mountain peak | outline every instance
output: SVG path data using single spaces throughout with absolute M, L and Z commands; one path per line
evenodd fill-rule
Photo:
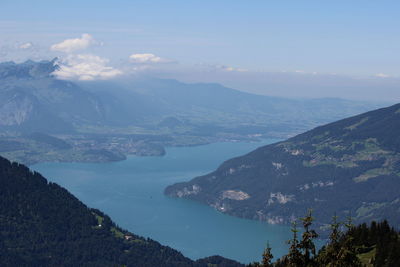
M 39 78 L 50 77 L 53 72 L 59 68 L 59 67 L 56 63 L 58 59 L 56 58 L 50 60 L 37 61 L 29 60 L 22 63 L 16 63 L 12 61 L 8 62 L 0 63 L 0 78 L 3 79 L 7 78 L 10 79 L 22 79 Z

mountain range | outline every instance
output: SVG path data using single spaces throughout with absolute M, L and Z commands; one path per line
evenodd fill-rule
M 218 84 L 187 84 L 172 80 L 149 78 L 141 78 L 116 81 L 75 82 L 59 80 L 52 74 L 58 67 L 55 60 L 42 62 L 29 61 L 19 64 L 12 62 L 0 63 L 0 105 L 0 130 L 9 129 L 25 132 L 66 133 L 73 131 L 79 131 L 88 126 L 106 127 L 111 126 L 127 127 L 132 126 L 157 126 L 163 119 L 172 117 L 181 122 L 192 126 L 211 125 L 224 127 L 232 130 L 241 126 L 259 126 L 264 132 L 277 131 L 281 128 L 288 128 L 292 129 L 303 128 L 344 117 L 348 115 L 367 110 L 373 104 L 339 99 L 318 99 L 298 100 L 264 96 L 251 94 L 224 87 Z
M 27 61 L 23 63 L 6 62 L 0 63 L 0 140 L 3 146 L 0 153 L 7 158 L 28 164 L 45 161 L 70 161 L 95 162 L 119 160 L 124 159 L 128 154 L 143 155 L 163 155 L 165 146 L 197 145 L 221 141 L 244 140 L 257 140 L 264 137 L 285 138 L 324 123 L 378 107 L 381 104 L 352 101 L 340 99 L 292 99 L 255 95 L 225 87 L 218 84 L 208 84 L 202 83 L 188 84 L 173 80 L 145 77 L 127 78 L 109 81 L 69 81 L 57 79 L 53 74 L 59 67 L 55 58 L 51 61 Z M 69 145 L 69 149 L 60 149 L 30 137 L 37 134 L 57 138 Z
M 220 211 L 235 216 L 266 221 L 273 223 L 288 223 L 306 213 L 311 208 L 320 225 L 328 224 L 334 214 L 342 218 L 351 216 L 356 223 L 386 219 L 397 228 L 400 224 L 400 103 L 392 106 L 368 112 L 319 127 L 281 142 L 261 147 L 243 156 L 227 160 L 216 170 L 206 175 L 195 178 L 191 181 L 173 185 L 166 188 L 165 193 L 170 196 L 195 200 L 211 206 Z

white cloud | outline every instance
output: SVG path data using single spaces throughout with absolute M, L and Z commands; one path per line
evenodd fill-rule
M 97 43 L 91 35 L 84 33 L 86 34 L 82 34 L 81 38 L 69 39 L 67 39 L 59 43 L 52 45 L 50 49 L 53 51 L 56 51 L 68 53 L 79 50 L 82 50 L 88 48 L 89 46 Z
M 99 79 L 104 80 L 113 78 L 122 74 L 122 71 L 106 65 L 110 60 L 94 55 L 88 54 L 79 54 L 77 55 L 70 55 L 64 59 L 60 60 L 58 64 L 60 68 L 53 73 L 57 77 L 61 79 L 67 79 L 90 80 L 95 80 Z
M 296 70 L 293 72 L 298 73 L 304 74 L 307 73 L 303 70 Z
M 223 67 L 223 70 L 233 72 L 231 71 L 236 72 L 246 72 L 247 70 L 242 68 L 238 68 L 227 66 L 226 65 L 224 69 Z
M 161 63 L 170 63 L 173 61 L 163 58 L 162 58 L 150 53 L 145 53 L 141 54 L 132 54 L 129 58 L 131 62 L 136 63 L 142 64 Z
M 375 77 L 384 78 L 388 78 L 391 76 L 383 73 L 379 73 L 375 75 Z
M 294 73 L 301 74 L 313 75 L 317 75 L 319 73 L 317 72 L 309 72 L 302 70 L 295 70 Z M 284 72 L 288 72 L 286 71 L 281 71 Z M 330 75 L 334 75 L 336 74 L 332 74 Z
M 33 47 L 33 44 L 30 42 L 29 42 L 19 45 L 19 48 L 22 49 L 28 49 Z
M 232 72 L 246 72 L 249 70 L 242 68 L 238 68 L 230 66 L 217 64 L 213 65 L 206 64 L 206 65 L 201 64 L 198 66 L 205 67 L 205 68 L 213 71 L 217 70 L 215 71 Z

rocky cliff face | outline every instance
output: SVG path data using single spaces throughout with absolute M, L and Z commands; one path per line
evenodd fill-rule
M 3 100 L 0 106 L 0 126 L 7 126 L 20 125 L 24 123 L 24 122 L 28 120 L 31 113 L 34 109 L 34 101 L 28 97 L 17 93 L 16 92 L 13 96 L 7 97 Z
M 104 116 L 102 106 L 99 100 L 93 95 L 85 91 L 75 84 L 67 81 L 56 80 L 51 74 L 57 67 L 54 61 L 48 61 L 36 62 L 28 61 L 20 64 L 9 62 L 0 64 L 0 128 L 29 132 L 43 131 L 48 133 L 63 132 L 69 132 L 73 131 L 73 126 L 90 122 L 92 124 L 100 122 Z

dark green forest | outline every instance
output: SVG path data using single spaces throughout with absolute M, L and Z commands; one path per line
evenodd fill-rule
M 217 256 L 193 261 L 170 247 L 164 246 L 153 240 L 140 237 L 120 228 L 106 215 L 98 210 L 89 208 L 82 203 L 65 189 L 54 183 L 50 183 L 37 172 L 33 172 L 23 165 L 16 163 L 12 163 L 6 159 L 0 157 L 0 266 L 7 266 L 148 266 L 192 266 L 196 267 L 217 266 L 243 266 L 239 263 Z
M 400 233 L 388 224 L 386 220 L 379 222 L 372 221 L 370 225 L 364 223 L 357 226 L 353 225 L 350 217 L 343 222 L 339 222 L 337 216 L 334 216 L 330 225 L 330 234 L 327 243 L 318 252 L 314 242 L 318 235 L 316 231 L 312 229 L 313 218 L 310 211 L 306 217 L 294 222 L 292 228 L 293 238 L 287 242 L 290 246 L 287 254 L 273 262 L 273 249 L 268 244 L 263 254 L 261 263 L 251 263 L 248 267 L 322 267 L 328 266 L 333 267 L 391 267 L 400 266 Z M 299 229 L 298 224 L 303 227 Z

